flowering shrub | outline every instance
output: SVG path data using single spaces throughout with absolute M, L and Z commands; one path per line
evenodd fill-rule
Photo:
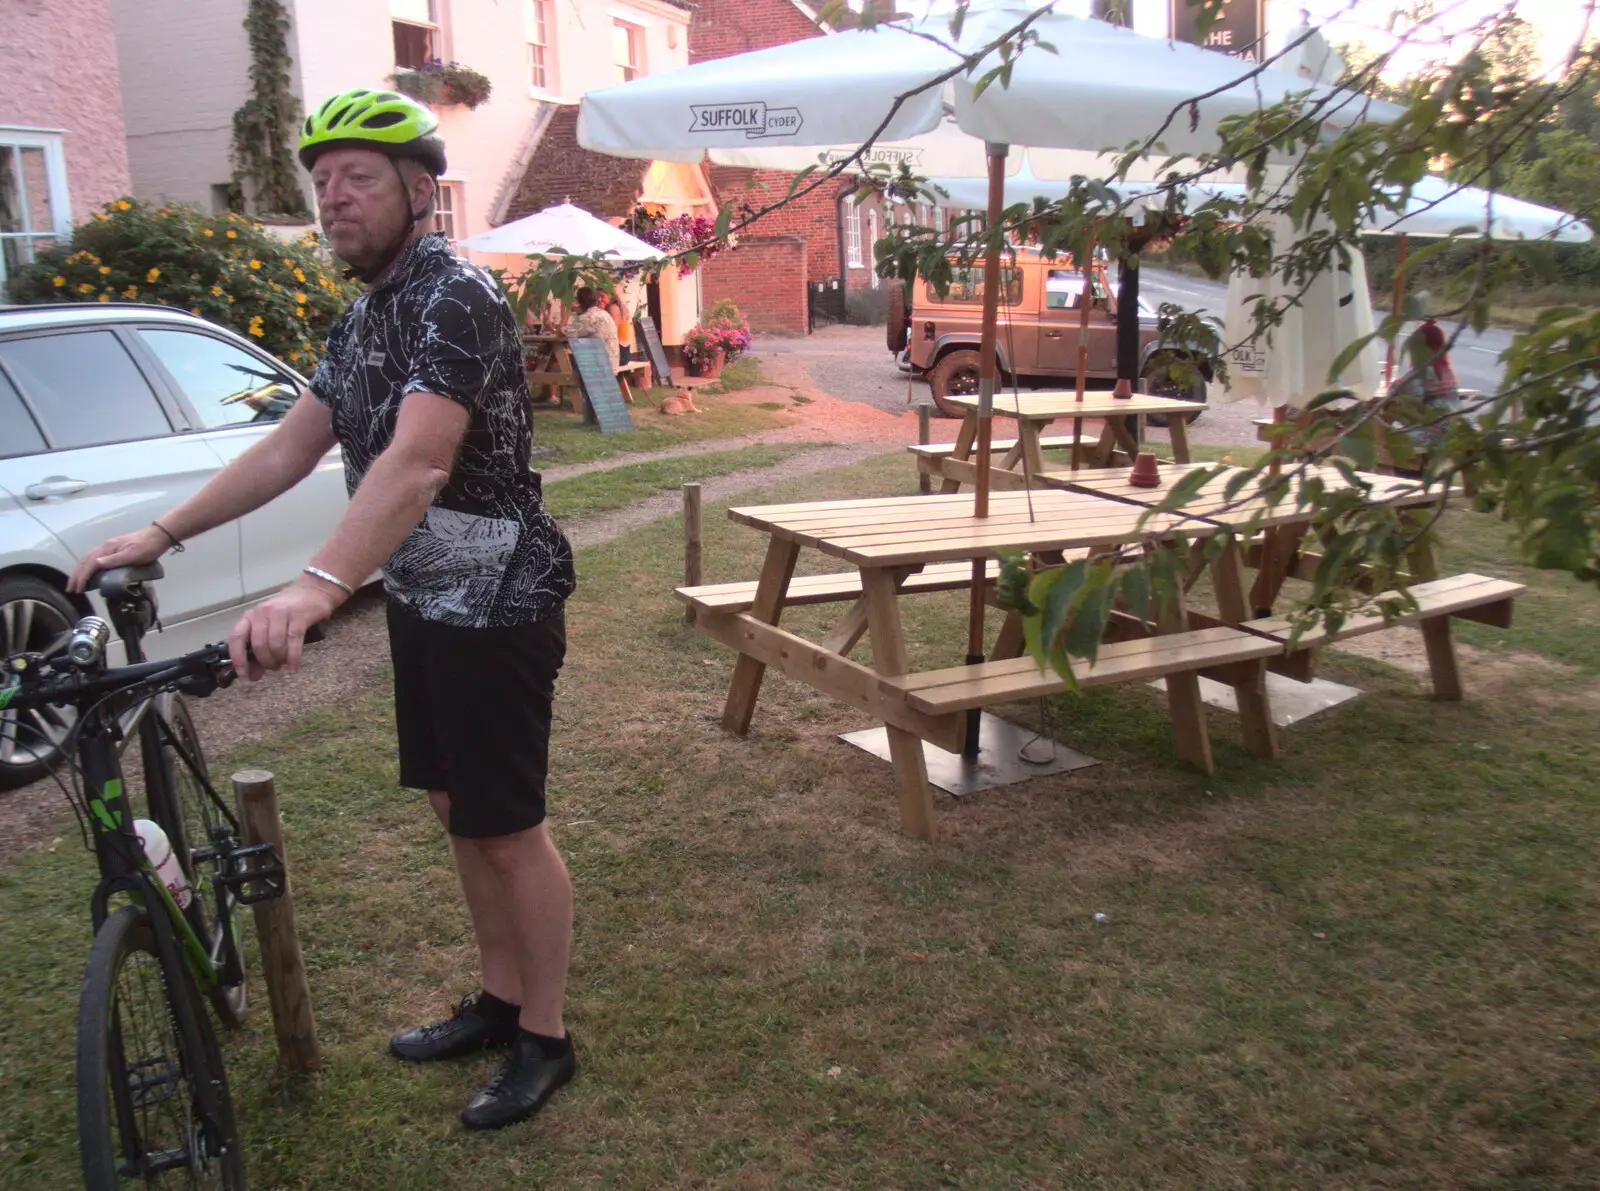
M 731 299 L 719 299 L 704 311 L 701 321 L 686 334 L 683 346 L 685 356 L 691 360 L 700 361 L 712 359 L 718 350 L 722 350 L 728 363 L 737 358 L 750 348 L 751 338 L 748 324 Z
M 461 104 L 473 110 L 488 100 L 492 92 L 492 81 L 483 74 L 455 62 L 445 63 L 433 58 L 419 68 L 400 70 L 391 76 L 397 91 L 421 102 L 438 105 Z
M 316 238 L 311 232 L 290 243 L 279 239 L 259 224 L 235 213 L 209 215 L 173 202 L 156 208 L 126 198 L 107 203 L 93 218 L 74 229 L 71 243 L 45 250 L 11 279 L 11 298 L 19 303 L 137 301 L 179 307 L 254 339 L 269 352 L 305 373 L 315 364 L 333 320 L 361 291 L 316 250 Z
M 628 226 L 631 234 L 670 256 L 687 252 L 676 262 L 679 278 L 685 277 L 693 273 L 700 263 L 710 259 L 727 247 L 726 242 L 716 240 L 716 221 L 706 217 L 687 214 L 668 219 L 660 207 L 641 204 L 630 216 Z M 688 251 L 698 244 L 704 245 L 697 250 Z

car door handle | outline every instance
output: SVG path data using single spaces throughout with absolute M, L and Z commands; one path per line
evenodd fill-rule
M 1063 332 L 1059 330 L 1050 330 L 1045 332 L 1045 337 L 1049 339 L 1059 339 L 1063 338 Z
M 56 497 L 72 495 L 82 491 L 89 486 L 90 482 L 66 477 L 54 476 L 24 488 L 24 495 L 30 500 L 41 501 Z

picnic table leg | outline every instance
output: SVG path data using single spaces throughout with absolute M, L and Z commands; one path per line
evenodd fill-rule
M 1254 754 L 1269 759 L 1275 758 L 1279 752 L 1269 701 L 1265 689 L 1265 664 L 1260 662 L 1241 668 L 1252 676 L 1234 685 L 1246 747 Z M 1253 617 L 1246 595 L 1245 575 L 1241 548 L 1236 541 L 1229 544 L 1222 554 L 1212 565 L 1213 586 L 1221 620 L 1225 623 L 1236 626 Z
M 975 412 L 965 413 L 950 459 L 957 461 L 966 461 L 970 456 L 976 438 L 978 418 Z M 960 480 L 947 478 L 941 483 L 940 494 L 952 494 L 960 491 Z
M 1102 430 L 1099 438 L 1091 454 L 1091 459 L 1095 467 L 1108 467 L 1112 465 L 1116 446 L 1116 438 L 1113 426 L 1114 419 L 1108 418 L 1103 420 Z
M 888 569 L 862 568 L 863 588 L 866 600 L 874 668 L 882 676 L 897 677 L 910 672 L 898 603 L 896 576 Z M 898 789 L 902 826 L 909 833 L 930 841 L 934 834 L 932 803 L 921 739 L 909 732 L 888 724 L 887 733 Z
M 1176 750 L 1180 758 L 1209 774 L 1215 770 L 1210 739 L 1206 724 L 1204 704 L 1200 694 L 1198 675 L 1192 671 L 1166 675 L 1169 715 L 1173 724 Z M 1185 632 L 1188 628 L 1188 618 L 1181 594 L 1176 594 L 1156 610 L 1157 630 L 1162 633 Z
M 770 624 L 777 624 L 798 554 L 798 544 L 775 536 L 770 542 L 751 610 L 752 617 Z M 766 666 L 748 655 L 739 654 L 723 713 L 723 727 L 741 737 L 747 733 L 759 693 Z
M 1263 533 L 1260 565 L 1256 581 L 1250 592 L 1250 603 L 1257 616 L 1264 617 L 1269 616 L 1297 558 L 1306 532 L 1306 527 L 1290 525 L 1267 530 Z
M 1187 433 L 1187 417 L 1179 412 L 1167 415 L 1167 425 L 1175 462 L 1187 464 L 1191 462 L 1190 449 Z
M 1139 440 L 1128 431 L 1125 421 L 1126 414 L 1106 418 L 1105 433 L 1110 435 L 1112 446 L 1108 452 L 1107 466 L 1113 461 L 1116 448 L 1120 446 L 1127 454 L 1130 464 L 1135 461 L 1139 452 Z
M 1041 423 L 1025 418 L 1018 418 L 1018 444 L 1021 448 L 1022 456 L 1035 479 L 1042 474 L 1046 466 L 1040 442 Z
M 990 655 L 990 661 L 1006 660 L 1020 657 L 1025 649 L 1025 639 L 1022 618 L 1018 613 L 1009 612 L 1003 620 Z

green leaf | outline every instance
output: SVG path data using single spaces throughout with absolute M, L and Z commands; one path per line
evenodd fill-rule
M 715 224 L 715 235 L 717 239 L 724 239 L 728 234 L 734 211 L 734 205 L 730 203 L 724 205 L 719 212 Z
M 1150 575 L 1144 566 L 1140 565 L 1127 568 L 1120 573 L 1120 587 L 1123 598 L 1130 612 L 1141 620 L 1148 620 L 1150 607 Z
M 1052 648 L 1058 636 L 1082 598 L 1088 573 L 1088 560 L 1081 559 L 1060 568 L 1060 573 L 1042 604 L 1040 643 L 1046 649 Z
M 1110 587 L 1102 586 L 1085 592 L 1067 630 L 1065 648 L 1068 656 L 1081 657 L 1094 662 L 1110 616 L 1112 591 Z
M 1217 469 L 1201 468 L 1184 473 L 1158 504 L 1154 506 L 1154 510 L 1167 511 L 1178 509 L 1196 494 L 1205 484 L 1219 473 Z
M 1376 332 L 1363 336 L 1346 345 L 1335 359 L 1329 370 L 1328 377 L 1330 382 L 1339 377 L 1370 343 L 1379 336 Z M 1327 399 L 1331 400 L 1334 395 L 1326 395 Z

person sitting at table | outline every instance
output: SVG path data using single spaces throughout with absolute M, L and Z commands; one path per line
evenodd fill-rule
M 585 286 L 576 292 L 576 312 L 564 329 L 568 339 L 597 337 L 604 341 L 614 374 L 620 369 L 619 350 L 616 322 L 601 304 L 601 297 L 594 288 Z
M 1420 399 L 1424 409 L 1423 424 L 1409 429 L 1407 433 L 1419 451 L 1418 468 L 1404 471 L 1419 475 L 1428 453 L 1442 446 L 1447 435 L 1449 423 L 1443 417 L 1460 408 L 1459 386 L 1446 348 L 1447 335 L 1434 318 L 1428 316 L 1406 342 L 1406 358 L 1413 363 L 1410 371 L 1395 388 L 1396 393 Z

